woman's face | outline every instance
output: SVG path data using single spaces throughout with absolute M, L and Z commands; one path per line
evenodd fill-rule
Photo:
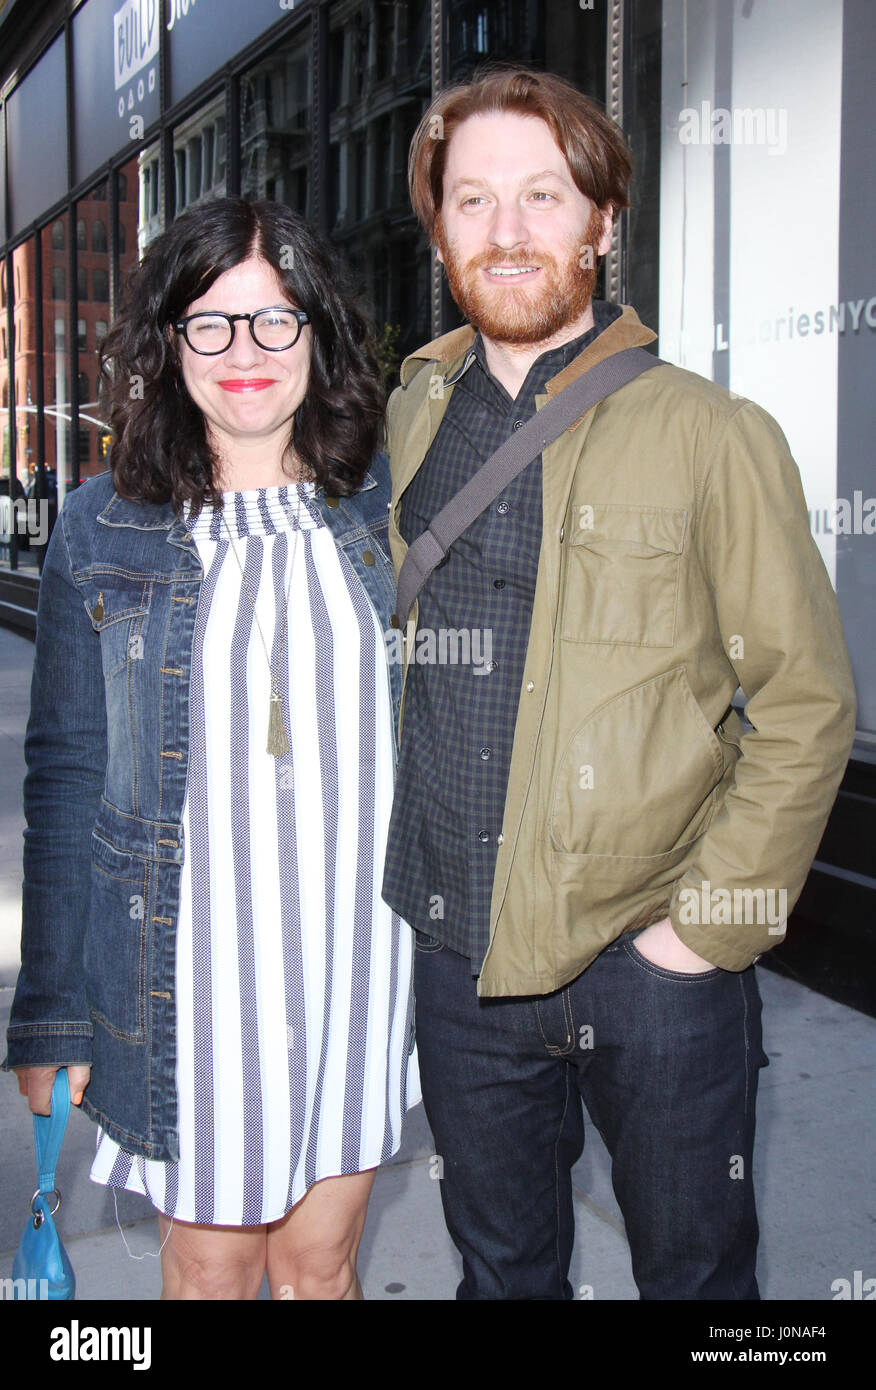
M 264 448 L 265 454 L 282 458 L 290 432 L 292 419 L 307 391 L 311 352 L 311 327 L 305 324 L 295 345 L 279 352 L 265 351 L 255 342 L 245 321 L 236 321 L 233 342 L 224 352 L 213 356 L 194 353 L 181 333 L 178 338 L 182 374 L 189 394 L 207 420 L 209 440 L 227 460 L 252 456 L 253 447 Z M 290 303 L 272 266 L 254 256 L 222 274 L 205 295 L 188 305 L 183 317 L 200 312 L 249 313 L 261 309 Z

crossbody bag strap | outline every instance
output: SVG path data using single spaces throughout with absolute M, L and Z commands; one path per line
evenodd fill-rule
M 404 627 L 412 605 L 426 581 L 456 540 L 526 466 L 593 407 L 643 372 L 660 363 L 660 359 L 640 347 L 630 347 L 604 360 L 567 386 L 485 461 L 471 478 L 437 514 L 407 550 L 398 578 L 395 626 Z

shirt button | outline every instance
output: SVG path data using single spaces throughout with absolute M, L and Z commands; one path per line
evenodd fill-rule
M 516 420 L 513 425 L 513 430 L 516 431 L 522 428 L 525 422 L 521 420 Z
M 494 659 L 486 663 L 486 670 L 489 672 L 493 672 L 498 669 L 498 662 Z
M 478 839 L 484 843 L 488 842 L 489 838 L 489 834 L 486 830 L 481 830 L 478 834 Z
M 510 506 L 507 502 L 502 501 L 497 504 L 497 513 L 504 516 L 509 512 Z
M 492 582 L 495 588 L 500 590 L 505 587 L 505 579 L 497 579 Z
M 526 688 L 527 692 L 532 692 L 534 689 L 534 683 L 531 681 L 527 681 Z
M 373 566 L 375 562 L 375 555 L 369 550 L 365 550 L 362 555 L 363 563 L 367 566 Z
M 492 754 L 492 749 L 488 747 L 482 747 L 479 752 L 480 758 L 485 761 L 489 759 Z

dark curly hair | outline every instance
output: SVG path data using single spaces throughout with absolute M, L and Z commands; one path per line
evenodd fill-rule
M 214 471 L 217 462 L 209 444 L 204 417 L 185 388 L 175 336 L 167 328 L 226 271 L 255 255 L 275 270 L 288 300 L 309 314 L 312 346 L 308 390 L 294 417 L 289 440 L 314 481 L 330 495 L 347 496 L 358 491 L 381 435 L 384 399 L 372 336 L 356 299 L 349 272 L 332 249 L 298 214 L 278 202 L 225 198 L 208 202 L 184 213 L 149 248 L 126 282 L 119 314 L 100 348 L 100 373 L 108 399 L 109 422 L 115 438 L 109 465 L 116 491 L 125 498 L 160 503 L 170 501 L 178 512 L 188 500 L 195 516 L 206 501 L 222 507 Z

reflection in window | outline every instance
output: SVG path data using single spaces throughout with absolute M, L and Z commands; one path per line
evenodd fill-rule
M 91 239 L 92 243 L 92 251 L 96 252 L 107 253 L 108 247 L 106 228 L 104 223 L 98 219 L 93 222 Z
M 361 17 L 351 22 L 349 0 L 330 5 L 327 85 L 332 96 L 329 120 L 329 154 L 326 182 L 328 224 L 331 236 L 368 286 L 383 371 L 388 385 L 395 385 L 399 357 L 430 337 L 430 259 L 412 215 L 407 195 L 406 165 L 409 140 L 431 98 L 429 0 L 411 0 L 405 5 L 382 2 L 359 6 Z
M 138 256 L 142 256 L 148 246 L 163 229 L 163 213 L 161 193 L 161 165 L 159 144 L 157 141 L 138 155 L 139 210 L 138 219 Z
M 77 249 L 81 251 L 87 250 L 87 241 L 86 224 L 83 219 L 78 219 L 76 224 L 77 232 Z
M 84 266 L 79 265 L 77 268 L 77 298 L 81 301 L 88 301 L 87 271 Z
M 108 302 L 109 296 L 109 283 L 108 272 L 102 268 L 95 268 L 92 273 L 92 280 L 93 300 L 97 302 Z
M 89 402 L 90 394 L 90 388 L 89 379 L 86 373 L 80 372 L 78 375 L 78 387 L 79 403 L 81 407 Z
M 87 325 L 85 319 L 78 319 L 77 324 L 77 343 L 80 350 L 85 350 L 87 346 Z
M 284 203 L 308 217 L 311 110 L 311 74 L 309 29 L 305 28 L 244 74 L 240 79 L 241 145 L 241 192 L 249 199 L 271 198 Z
M 175 206 L 177 215 L 188 207 L 225 194 L 225 145 L 224 94 L 220 94 L 174 129 Z
M 68 345 L 67 288 L 65 264 L 69 230 L 69 214 L 65 214 L 49 227 L 44 228 L 41 235 L 44 284 L 51 285 L 52 303 L 44 334 L 43 353 L 44 442 L 45 446 L 43 461 L 46 473 L 47 496 L 54 497 L 56 478 L 58 482 L 58 501 L 62 503 L 66 490 L 67 479 L 72 476 L 69 431 Z M 50 509 L 50 523 L 55 519 L 54 503 Z

